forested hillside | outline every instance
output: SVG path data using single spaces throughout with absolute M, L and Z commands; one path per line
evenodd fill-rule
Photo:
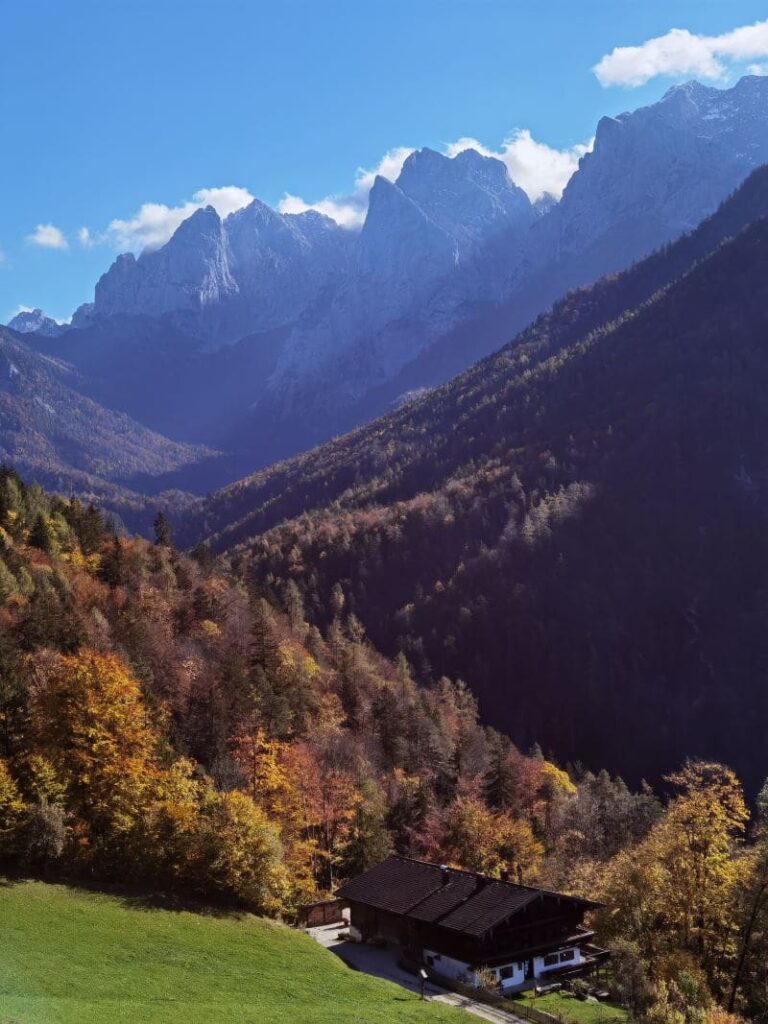
M 476 702 L 464 686 L 443 678 L 428 690 L 417 686 L 403 657 L 393 663 L 376 654 L 337 590 L 332 596 L 334 618 L 324 634 L 307 624 L 297 587 L 288 586 L 277 608 L 214 562 L 205 547 L 189 558 L 170 547 L 166 521 L 157 521 L 157 543 L 117 537 L 106 528 L 98 510 L 47 496 L 5 469 L 0 476 L 0 829 L 5 853 L 21 865 L 139 881 L 220 898 L 239 898 L 258 910 L 287 911 L 375 861 L 391 849 L 453 859 L 492 871 L 511 861 L 523 876 L 537 872 L 543 851 L 540 835 L 554 800 L 577 791 L 566 772 L 540 757 L 522 755 L 505 738 L 479 725 Z M 611 842 L 643 832 L 655 813 L 655 801 L 604 780 L 623 825 Z
M 728 1024 L 722 1008 L 761 1013 L 765 1006 L 762 966 L 768 953 L 768 800 L 763 789 L 751 824 L 738 779 L 723 765 L 690 762 L 666 780 L 658 797 L 645 785 L 633 793 L 619 778 L 557 763 L 535 747 L 525 754 L 502 735 L 480 725 L 475 699 L 464 685 L 442 678 L 426 688 L 415 683 L 407 659 L 386 660 L 373 649 L 338 585 L 331 591 L 327 627 L 309 625 L 299 589 L 292 581 L 270 600 L 202 546 L 190 557 L 173 550 L 165 517 L 157 518 L 155 543 L 115 536 L 95 508 L 47 496 L 5 469 L 0 474 L 0 870 L 160 893 L 177 903 L 190 898 L 292 919 L 298 905 L 333 891 L 340 881 L 376 862 L 391 850 L 587 896 L 606 903 L 594 922 L 600 940 L 615 949 L 614 995 L 644 1021 Z
M 768 172 L 760 170 L 698 231 L 620 276 L 569 296 L 512 344 L 445 387 L 352 435 L 230 487 L 209 501 L 203 530 L 218 531 L 216 545 L 236 549 L 237 565 L 269 588 L 295 583 L 313 622 L 326 625 L 331 592 L 339 588 L 378 646 L 392 654 L 403 650 L 424 682 L 444 674 L 465 679 L 479 699 L 483 716 L 525 745 L 539 738 L 565 756 L 629 773 L 661 775 L 687 754 L 729 759 L 755 788 L 763 768 L 754 761 L 768 718 L 760 667 L 768 664 L 764 633 L 766 548 L 766 288 Z

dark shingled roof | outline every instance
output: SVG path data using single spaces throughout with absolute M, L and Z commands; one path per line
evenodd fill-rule
M 346 883 L 338 891 L 338 897 L 426 923 L 436 924 L 454 931 L 478 937 L 507 920 L 535 901 L 547 897 L 570 903 L 583 911 L 598 905 L 586 900 L 490 878 L 485 876 L 399 856 L 392 855 L 379 864 Z

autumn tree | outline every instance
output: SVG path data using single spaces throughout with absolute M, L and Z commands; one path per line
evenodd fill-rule
M 732 1013 L 739 1004 L 757 1017 L 768 1012 L 768 993 L 763 985 L 765 965 L 768 960 L 768 781 L 761 789 L 756 800 L 756 813 L 751 845 L 744 855 L 735 898 L 734 915 L 737 934 L 736 949 L 732 974 L 727 990 L 727 1010 Z
M 25 674 L 23 670 L 23 660 L 18 651 L 7 641 L 0 640 L 0 756 L 9 757 L 20 751 L 25 738 L 28 698 Z
M 116 844 L 133 828 L 148 802 L 157 767 L 155 752 L 158 738 L 149 717 L 138 683 L 117 657 L 85 650 L 73 656 L 42 655 L 36 659 L 34 670 L 35 682 L 32 699 L 32 721 L 36 748 L 53 766 L 66 788 L 68 805 L 75 819 L 75 835 L 79 848 L 91 856 L 114 855 Z
M 199 841 L 205 871 L 204 878 L 212 880 L 221 890 L 237 897 L 258 913 L 275 913 L 280 910 L 287 887 L 278 832 L 262 810 L 245 793 L 233 791 L 215 796 L 204 805 Z
M 468 792 L 459 795 L 446 812 L 443 851 L 448 860 L 470 870 L 498 876 L 502 874 L 520 882 L 533 876 L 544 849 L 535 837 L 528 822 L 489 809 L 478 795 Z
M 741 873 L 740 849 L 748 816 L 740 786 L 732 771 L 721 765 L 693 761 L 668 778 L 677 791 L 664 815 L 637 846 L 620 852 L 608 865 L 599 893 L 607 905 L 599 918 L 606 938 L 616 934 L 635 941 L 652 970 L 659 971 L 666 956 L 675 951 L 689 952 L 700 963 L 716 993 L 726 985 L 726 974 L 734 956 L 733 902 Z
M 25 813 L 25 806 L 17 785 L 11 774 L 7 761 L 0 757 L 0 860 L 11 856 L 18 848 L 19 836 Z

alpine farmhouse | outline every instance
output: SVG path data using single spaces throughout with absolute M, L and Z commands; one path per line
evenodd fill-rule
M 609 953 L 592 945 L 593 933 L 581 924 L 585 913 L 599 905 L 590 901 L 401 856 L 394 855 L 343 885 L 337 896 L 349 905 L 350 937 L 362 942 L 386 942 L 400 948 L 403 958 L 422 965 L 434 975 L 473 986 L 479 984 L 478 973 L 490 971 L 502 992 L 509 993 L 587 973 L 607 958 Z

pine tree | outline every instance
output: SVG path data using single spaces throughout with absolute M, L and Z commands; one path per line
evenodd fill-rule
M 208 572 L 212 567 L 214 560 L 209 543 L 201 540 L 192 551 L 193 558 L 204 572 Z
M 156 545 L 162 547 L 170 547 L 172 542 L 172 536 L 170 524 L 165 514 L 160 510 L 154 520 L 153 526 Z
M 380 789 L 373 780 L 366 778 L 359 783 L 359 798 L 356 803 L 350 829 L 350 834 L 343 853 L 342 860 L 343 871 L 347 875 L 356 875 L 366 870 L 383 860 L 392 850 L 391 838 L 385 824 L 386 808 Z
M 81 516 L 78 531 L 81 547 L 85 555 L 99 551 L 105 532 L 105 525 L 103 515 L 97 507 L 91 504 Z
M 0 602 L 4 603 L 14 594 L 19 592 L 19 586 L 17 580 L 2 560 L 0 560 Z
M 58 547 L 54 532 L 48 519 L 43 513 L 39 513 L 30 532 L 28 540 L 29 545 L 35 547 L 52 556 L 56 553 Z
M 255 605 L 251 647 L 251 663 L 253 668 L 261 667 L 267 675 L 276 672 L 279 666 L 279 645 L 275 630 L 272 612 L 266 600 L 258 598 Z
M 123 584 L 125 576 L 125 558 L 122 543 L 119 537 L 114 536 L 111 544 L 104 554 L 101 563 L 100 576 L 109 586 L 116 587 Z

